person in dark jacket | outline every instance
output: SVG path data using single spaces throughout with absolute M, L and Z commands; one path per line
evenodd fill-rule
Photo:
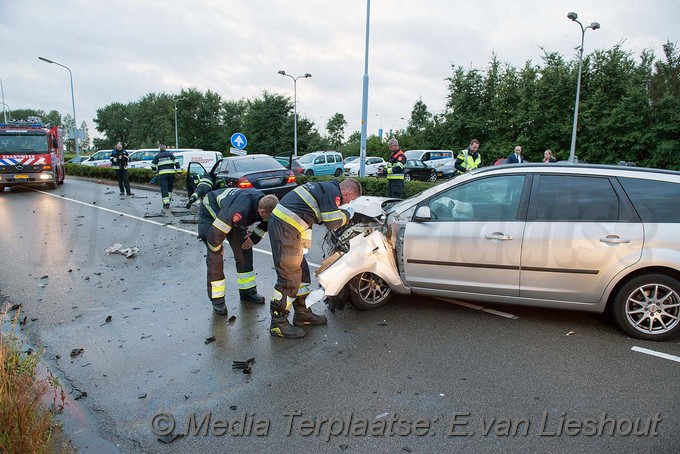
M 209 192 L 203 199 L 199 216 L 198 235 L 207 247 L 207 291 L 215 312 L 221 315 L 228 315 L 228 310 L 225 303 L 226 280 L 224 275 L 223 252 L 223 243 L 225 239 L 229 242 L 236 263 L 237 281 L 241 301 L 264 304 L 265 298 L 257 293 L 253 261 L 253 246 L 261 240 L 267 232 L 267 222 L 279 199 L 273 195 L 267 195 L 256 189 L 225 188 Z M 255 227 L 248 229 L 256 223 Z
M 220 189 L 225 187 L 225 183 L 224 179 L 214 179 L 209 172 L 205 172 L 199 179 L 197 175 L 194 176 L 194 184 L 196 185 L 193 192 L 190 196 L 188 203 L 186 205 L 187 210 L 198 200 L 202 200 L 206 194 L 213 190 Z
M 128 167 L 129 155 L 127 151 L 123 147 L 121 142 L 118 142 L 113 150 L 109 158 L 116 172 L 121 197 L 126 192 L 128 196 L 132 196 L 127 167 Z
M 404 186 L 404 169 L 407 160 L 404 152 L 400 148 L 397 139 L 391 138 L 388 142 L 388 147 L 391 153 L 388 159 L 386 168 L 388 185 L 388 197 L 403 198 Z
M 270 303 L 271 320 L 270 335 L 287 338 L 303 338 L 306 332 L 298 326 L 324 324 L 327 320 L 325 316 L 314 314 L 306 305 L 305 301 L 311 284 L 310 271 L 304 255 L 311 242 L 311 228 L 313 224 L 323 224 L 330 230 L 335 230 L 347 224 L 353 215 L 353 210 L 348 207 L 342 210 L 340 206 L 354 200 L 362 194 L 361 184 L 355 179 L 345 179 L 340 183 L 336 180 L 321 182 L 310 182 L 300 186 L 285 195 L 273 211 L 269 223 L 269 231 L 272 254 L 277 276 L 273 297 Z M 292 326 L 288 323 L 288 316 L 292 304 L 295 310 Z
M 519 145 L 517 146 L 516 146 L 513 153 L 508 156 L 506 163 L 509 164 L 517 164 L 522 163 L 524 162 L 524 158 L 522 156 L 522 149 Z
M 170 202 L 172 199 L 172 195 L 175 178 L 175 174 L 180 172 L 180 164 L 176 159 L 173 153 L 167 150 L 165 145 L 160 145 L 159 152 L 152 161 L 151 169 L 158 174 L 160 183 L 163 206 L 164 210 L 170 208 Z

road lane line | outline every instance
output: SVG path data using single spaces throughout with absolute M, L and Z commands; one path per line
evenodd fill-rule
M 192 235 L 196 237 L 199 235 L 195 232 L 181 228 L 171 224 L 164 223 L 133 215 L 107 208 L 80 201 L 63 196 L 31 188 L 26 188 L 61 200 L 65 200 L 86 206 L 122 216 L 156 225 Z M 273 254 L 269 251 L 253 247 L 253 251 L 265 254 L 271 256 Z M 318 268 L 320 265 L 308 261 L 308 266 Z
M 515 320 L 520 318 L 515 315 L 492 309 L 487 308 L 473 304 L 447 298 L 438 298 L 438 299 L 451 303 L 475 310 L 477 310 L 499 316 Z
M 640 347 L 635 346 L 630 349 L 634 351 L 665 359 L 677 362 L 680 362 L 680 357 L 648 349 Z

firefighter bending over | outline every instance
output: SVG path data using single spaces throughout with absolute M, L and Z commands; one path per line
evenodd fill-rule
M 209 192 L 203 199 L 199 216 L 198 234 L 207 246 L 207 291 L 215 312 L 221 315 L 228 315 L 228 310 L 225 304 L 225 294 L 226 280 L 224 275 L 223 252 L 223 241 L 227 239 L 232 250 L 236 265 L 238 287 L 241 301 L 259 304 L 264 304 L 265 298 L 257 293 L 253 261 L 253 245 L 258 243 L 267 232 L 267 223 L 274 208 L 279 201 L 275 195 L 267 195 L 256 189 L 225 188 Z M 259 223 L 249 231 L 248 227 L 255 223 Z
M 315 314 L 306 306 L 305 299 L 310 292 L 309 288 L 311 281 L 309 268 L 304 255 L 304 249 L 311 245 L 311 229 L 313 224 L 323 224 L 330 230 L 334 230 L 347 224 L 353 215 L 352 208 L 342 209 L 338 208 L 362 195 L 361 183 L 353 179 L 345 179 L 340 183 L 336 180 L 304 184 L 285 195 L 273 211 L 269 224 L 269 230 L 272 254 L 277 275 L 273 298 L 270 303 L 271 320 L 270 335 L 288 338 L 303 338 L 306 332 L 298 326 L 324 324 L 327 320 L 325 316 Z M 295 308 L 293 325 L 289 325 L 288 318 L 291 304 Z
M 159 178 L 163 205 L 165 209 L 170 208 L 170 202 L 172 199 L 173 188 L 175 180 L 175 174 L 181 172 L 180 167 L 180 163 L 176 159 L 173 153 L 167 150 L 165 145 L 160 145 L 159 151 L 152 161 L 151 169 L 158 174 Z

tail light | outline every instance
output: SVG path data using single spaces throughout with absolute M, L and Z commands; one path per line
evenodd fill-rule
M 297 183 L 295 175 L 293 171 L 290 171 L 290 173 L 287 182 L 288 184 L 293 183 Z
M 301 168 L 296 168 L 294 169 L 296 173 L 303 174 L 305 173 L 304 168 L 300 167 Z
M 253 186 L 251 182 L 245 177 L 241 177 L 238 181 L 237 183 L 237 187 L 242 189 L 253 188 Z

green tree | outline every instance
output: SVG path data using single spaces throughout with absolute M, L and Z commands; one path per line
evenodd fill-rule
M 340 113 L 336 113 L 327 121 L 326 128 L 330 137 L 330 143 L 333 148 L 338 149 L 341 145 L 344 139 L 344 132 L 345 128 L 348 124 L 344 117 L 344 115 Z

